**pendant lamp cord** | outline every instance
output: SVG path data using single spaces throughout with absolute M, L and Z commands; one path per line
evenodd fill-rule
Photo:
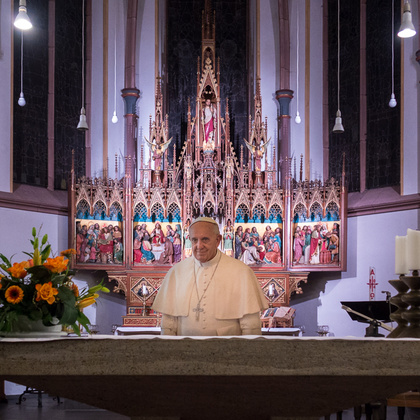
M 116 111 L 116 93 L 117 75 L 117 27 L 116 23 L 117 19 L 117 13 L 115 17 L 114 28 L 114 111 Z M 118 5 L 117 3 L 117 7 L 118 9 Z
M 85 36 L 84 32 L 85 28 L 85 0 L 83 0 L 82 3 L 82 109 L 84 106 L 84 81 L 85 77 L 84 73 L 85 57 L 85 49 L 84 45 L 85 41 Z
M 296 81 L 296 85 L 297 83 L 296 89 L 296 93 L 297 109 L 298 111 L 299 103 L 299 6 L 297 3 L 297 42 L 296 61 L 297 74 Z
M 394 93 L 394 0 L 392 0 L 392 41 L 391 43 L 392 47 L 392 93 Z
M 337 78 L 337 82 L 338 86 L 337 91 L 338 105 L 338 109 L 340 109 L 340 0 L 338 0 L 338 15 L 337 13 L 338 19 L 338 26 L 337 24 L 338 30 L 338 46 L 337 51 L 338 49 L 338 59 Z
M 23 29 L 21 32 L 21 91 L 23 94 Z

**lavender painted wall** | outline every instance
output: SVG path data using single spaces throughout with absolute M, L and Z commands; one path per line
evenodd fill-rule
M 11 101 L 19 98 L 11 98 L 11 56 L 12 48 L 11 50 L 12 34 L 13 30 L 11 8 L 10 2 L 0 2 L 0 26 L 1 30 L 0 45 L 0 74 L 2 74 L 0 81 L 0 98 L 2 98 L 0 105 L 0 129 L 2 134 L 2 138 L 0 142 L 0 166 L 1 170 L 0 183 L 0 191 L 10 192 L 12 184 L 11 181 L 12 177 L 11 170 L 11 122 L 12 118 L 11 111 L 13 109 Z

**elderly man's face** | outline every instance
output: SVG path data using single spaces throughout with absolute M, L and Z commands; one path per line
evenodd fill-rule
M 191 226 L 189 231 L 190 235 L 190 239 L 192 243 L 192 248 L 193 254 L 196 259 L 202 263 L 206 262 L 210 260 L 215 256 L 217 252 L 217 248 L 220 243 L 222 236 L 218 233 L 217 228 L 214 224 L 206 222 L 197 222 Z

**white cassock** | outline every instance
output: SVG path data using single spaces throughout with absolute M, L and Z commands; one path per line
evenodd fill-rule
M 240 261 L 227 256 L 218 250 L 216 256 L 208 262 L 201 263 L 193 257 L 185 259 L 171 268 L 165 277 L 152 307 L 156 311 L 162 313 L 162 334 L 187 336 L 248 335 L 261 334 L 260 312 L 268 307 L 267 301 L 252 269 Z

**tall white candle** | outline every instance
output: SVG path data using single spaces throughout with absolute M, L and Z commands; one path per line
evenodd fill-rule
M 408 270 L 420 270 L 420 231 L 417 230 L 407 229 L 406 253 L 407 257 L 407 266 Z
M 395 239 L 395 273 L 398 274 L 404 274 L 408 273 L 407 262 L 406 247 L 407 237 L 405 236 L 396 236 Z
M 142 292 L 143 296 L 146 296 L 148 294 L 148 290 L 146 286 L 146 285 L 143 284 L 142 287 Z
M 275 285 L 271 284 L 269 286 L 269 296 L 273 296 L 274 294 L 274 286 Z

